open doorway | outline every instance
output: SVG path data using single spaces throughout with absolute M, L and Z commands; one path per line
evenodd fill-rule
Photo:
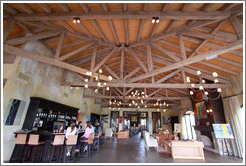
M 152 121 L 153 129 L 153 133 L 156 133 L 158 128 L 161 128 L 161 113 L 159 112 L 152 112 Z

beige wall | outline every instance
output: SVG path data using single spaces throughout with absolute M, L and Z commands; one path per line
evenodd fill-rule
M 94 105 L 94 99 L 90 98 L 83 98 L 83 88 L 75 89 L 71 89 L 67 86 L 60 86 L 60 82 L 62 77 L 63 69 L 24 58 L 20 58 L 18 57 L 13 68 L 13 72 L 9 74 L 9 78 L 6 83 L 3 92 L 3 115 L 5 115 L 7 106 L 10 99 L 11 98 L 27 101 L 21 118 L 20 125 L 13 125 L 9 126 L 3 125 L 3 147 L 4 151 L 3 156 L 3 161 L 7 161 L 10 157 L 15 144 L 14 132 L 20 130 L 22 127 L 30 101 L 30 97 L 40 97 L 60 103 L 74 107 L 79 108 L 79 112 L 90 115 L 91 112 L 100 113 L 100 105 Z M 51 57 L 52 55 L 43 45 L 38 42 L 30 42 L 25 45 L 24 49 L 37 53 L 42 55 Z M 31 80 L 28 82 L 24 81 L 18 77 L 19 71 L 30 76 Z M 69 72 L 68 71 L 67 80 L 72 81 L 80 81 L 73 73 Z M 85 93 L 94 94 L 93 90 L 89 89 L 85 89 Z
M 232 84 L 232 88 L 221 89 L 223 90 L 221 94 L 222 96 L 222 98 L 224 98 L 232 96 L 237 96 L 237 97 L 239 101 L 240 105 L 243 105 L 243 72 L 241 72 L 239 76 L 233 76 L 229 77 L 229 81 L 230 80 Z

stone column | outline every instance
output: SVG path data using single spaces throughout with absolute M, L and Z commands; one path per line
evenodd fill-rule
M 123 130 L 123 118 L 121 119 L 119 118 L 119 132 L 121 130 Z M 119 117 L 121 116 L 123 117 L 123 111 L 120 111 L 119 113 Z M 120 123 L 120 119 L 121 121 L 122 119 L 122 123 Z
M 152 113 L 150 110 L 148 113 L 148 118 L 149 132 L 151 134 L 153 134 L 153 130 L 152 121 Z

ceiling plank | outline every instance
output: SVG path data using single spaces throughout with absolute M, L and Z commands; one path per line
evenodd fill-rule
M 5 43 L 6 39 L 7 41 L 8 36 L 11 31 L 13 27 L 16 22 L 15 19 L 8 19 L 6 25 L 4 26 L 3 33 L 3 43 Z
M 231 18 L 230 16 L 230 21 L 234 30 L 236 33 L 238 37 L 238 39 L 242 39 L 243 37 L 243 29 L 241 24 L 236 16 L 232 16 Z

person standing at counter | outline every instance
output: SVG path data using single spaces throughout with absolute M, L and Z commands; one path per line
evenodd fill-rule
M 90 134 L 91 132 L 92 134 L 92 130 L 91 123 L 88 121 L 86 122 L 87 126 L 88 127 L 86 127 L 84 135 L 77 140 L 76 148 L 75 151 L 76 153 L 79 152 L 79 147 L 81 139 L 82 140 L 88 140 L 88 138 Z M 87 149 L 87 145 L 85 142 L 84 147 L 84 151 L 88 150 Z
M 65 134 L 66 140 L 67 140 L 69 135 L 76 135 L 77 128 L 76 127 L 76 123 L 74 122 L 72 122 L 70 127 L 68 127 Z M 68 146 L 66 150 L 67 152 L 67 154 L 65 155 L 70 156 L 71 148 L 73 147 L 69 146 Z

